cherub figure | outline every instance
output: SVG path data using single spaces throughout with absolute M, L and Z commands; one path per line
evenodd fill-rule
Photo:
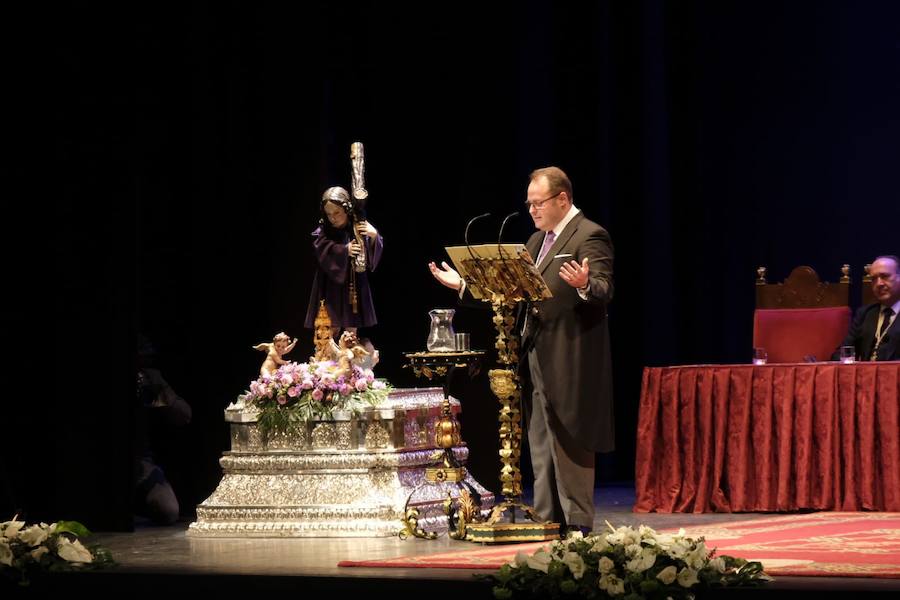
M 280 332 L 274 336 L 272 343 L 261 343 L 253 347 L 254 349 L 267 352 L 267 356 L 260 369 L 260 376 L 273 375 L 280 365 L 288 364 L 283 358 L 282 360 L 282 355 L 289 353 L 294 347 L 297 341 L 295 337 L 292 342 L 289 337 L 284 332 Z
M 359 339 L 359 344 L 367 351 L 367 355 L 363 355 L 353 361 L 353 363 L 364 369 L 369 369 L 374 370 L 374 368 L 378 363 L 380 358 L 380 354 L 370 339 L 366 337 Z
M 338 366 L 338 372 L 344 374 L 350 374 L 353 364 L 359 364 L 359 362 L 370 354 L 359 341 L 355 332 L 349 331 L 345 331 L 341 336 L 338 345 L 338 354 L 337 358 Z

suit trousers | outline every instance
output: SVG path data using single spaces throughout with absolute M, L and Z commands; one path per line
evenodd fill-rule
M 526 407 L 528 416 L 527 429 L 531 460 L 534 473 L 534 508 L 542 518 L 559 523 L 563 526 L 579 526 L 592 528 L 595 514 L 593 500 L 594 486 L 595 454 L 581 447 L 562 426 L 547 398 L 537 354 L 533 347 L 528 352 L 528 360 L 533 389 L 530 400 Z

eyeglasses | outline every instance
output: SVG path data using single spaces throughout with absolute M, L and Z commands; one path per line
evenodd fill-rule
M 550 200 L 558 196 L 563 192 L 558 192 L 550 197 L 537 201 L 525 201 L 526 210 L 530 210 L 532 208 L 539 210 L 543 208 L 546 203 Z

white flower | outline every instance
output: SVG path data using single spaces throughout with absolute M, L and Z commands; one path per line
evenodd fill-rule
M 17 535 L 19 531 L 25 524 L 25 522 L 12 520 L 0 524 L 0 528 L 3 532 L 2 536 L 10 540 L 14 539 Z
M 0 565 L 12 566 L 13 555 L 11 550 L 8 544 L 4 539 L 0 539 Z
M 677 576 L 678 583 L 683 587 L 689 588 L 698 583 L 699 581 L 696 570 L 686 567 L 679 572 Z
M 534 555 L 526 557 L 526 561 L 529 567 L 533 569 L 542 571 L 542 572 L 547 573 L 553 557 L 543 548 L 534 553 Z
M 607 574 L 598 578 L 598 588 L 605 591 L 611 596 L 615 596 L 624 594 L 624 581 L 613 574 Z
M 656 560 L 656 554 L 654 550 L 650 548 L 644 548 L 639 555 L 626 563 L 626 569 L 631 572 L 639 573 L 645 571 L 654 565 Z
M 641 535 L 632 528 L 623 525 L 606 536 L 607 541 L 611 544 L 620 544 L 625 546 L 639 543 L 641 539 Z
M 683 540 L 678 540 L 672 542 L 667 549 L 667 554 L 672 558 L 678 560 L 684 560 L 689 550 L 689 545 L 685 544 Z
M 593 542 L 593 544 L 590 551 L 598 553 L 601 553 L 606 550 L 611 546 L 603 536 L 593 536 L 589 539 Z
M 31 551 L 30 554 L 34 561 L 39 561 L 41 556 L 49 552 L 49 549 L 45 546 L 39 546 Z
M 724 573 L 727 569 L 726 564 L 724 558 L 721 557 L 717 557 L 709 561 L 709 566 L 719 573 Z
M 521 567 L 527 564 L 528 555 L 524 552 L 520 550 L 516 554 L 513 560 L 509 564 L 516 567 Z
M 695 548 L 689 551 L 684 558 L 685 562 L 691 567 L 699 570 L 705 565 L 708 558 L 709 553 L 703 541 L 700 541 Z
M 659 545 L 669 545 L 678 540 L 682 540 L 686 534 L 685 528 L 680 528 L 676 534 L 671 534 L 665 533 L 661 534 L 657 534 L 656 539 Z
M 33 525 L 19 532 L 18 537 L 23 542 L 32 547 L 37 546 L 47 539 L 48 535 L 47 531 L 39 525 Z
M 563 557 L 563 561 L 568 567 L 575 579 L 581 579 L 585 570 L 585 564 L 580 554 L 576 552 L 566 552 Z
M 665 584 L 668 585 L 674 582 L 676 578 L 677 574 L 677 569 L 674 565 L 670 565 L 662 570 L 657 574 L 657 578 Z
M 93 558 L 89 550 L 82 545 L 80 541 L 76 540 L 71 543 L 67 538 L 60 536 L 57 541 L 58 545 L 57 550 L 58 555 L 66 561 L 80 563 L 88 563 L 92 562 Z
M 655 530 L 643 524 L 639 526 L 638 531 L 643 540 L 651 540 L 655 541 L 657 534 Z
M 604 556 L 599 559 L 598 564 L 598 568 L 601 574 L 607 574 L 615 568 L 615 563 L 609 558 Z

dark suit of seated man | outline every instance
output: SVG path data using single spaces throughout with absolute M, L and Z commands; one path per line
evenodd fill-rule
M 853 319 L 847 336 L 841 346 L 854 346 L 857 359 L 861 360 L 894 361 L 900 359 L 900 320 L 896 317 L 900 311 L 900 260 L 896 255 L 879 256 L 872 264 L 870 271 L 873 292 L 877 302 L 860 308 Z M 831 357 L 836 360 L 840 349 Z

